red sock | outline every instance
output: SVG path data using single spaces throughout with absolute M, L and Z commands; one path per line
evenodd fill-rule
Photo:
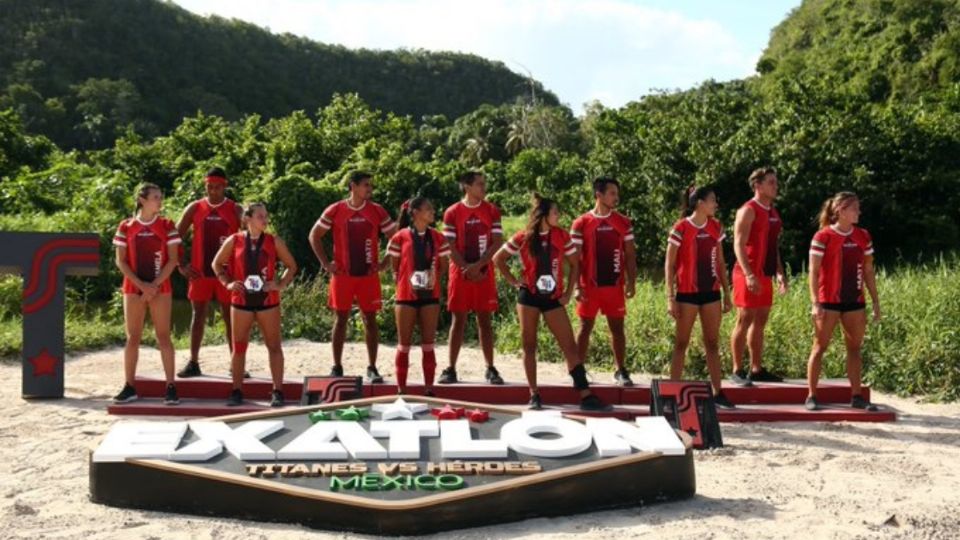
M 409 366 L 409 346 L 399 345 L 398 344 L 396 353 L 395 362 L 396 375 L 399 389 L 405 392 L 407 384 L 407 378 Z
M 425 386 L 428 388 L 432 387 L 434 379 L 436 366 L 436 357 L 434 349 L 434 344 L 421 344 L 422 356 L 422 362 Z

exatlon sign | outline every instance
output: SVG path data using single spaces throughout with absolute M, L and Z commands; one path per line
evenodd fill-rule
M 417 397 L 402 399 L 383 397 L 342 403 L 194 421 L 118 423 L 90 457 L 91 499 L 109 505 L 271 521 L 294 522 L 320 528 L 392 535 L 421 534 L 543 516 L 553 516 L 686 498 L 695 494 L 695 479 L 690 437 L 673 430 L 662 417 L 637 418 L 633 424 L 610 418 L 581 418 L 550 411 L 526 411 Z

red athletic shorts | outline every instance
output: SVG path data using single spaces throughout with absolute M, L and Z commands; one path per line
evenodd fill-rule
M 497 291 L 495 281 L 487 278 L 477 281 L 471 281 L 451 272 L 448 286 L 447 305 L 448 311 L 454 313 L 476 312 L 481 313 L 492 313 L 497 311 L 498 307 Z
M 757 275 L 757 279 L 759 283 L 760 289 L 756 295 L 747 290 L 746 278 L 739 265 L 735 265 L 733 272 L 733 297 L 734 305 L 740 308 L 768 308 L 772 306 L 773 300 L 773 293 L 772 278 L 768 276 Z
M 200 277 L 189 281 L 187 297 L 191 301 L 204 302 L 208 302 L 215 299 L 221 305 L 226 306 L 230 306 L 230 293 L 216 277 Z
M 607 286 L 605 287 L 589 287 L 584 290 L 585 301 L 578 301 L 576 308 L 577 316 L 583 319 L 595 319 L 599 311 L 607 318 L 620 319 L 626 317 L 625 296 L 624 286 Z
M 382 306 L 382 299 L 380 278 L 377 274 L 359 277 L 340 274 L 342 275 L 334 275 L 331 279 L 329 289 L 329 307 L 336 311 L 349 311 L 356 301 L 361 312 L 370 313 L 379 311 Z

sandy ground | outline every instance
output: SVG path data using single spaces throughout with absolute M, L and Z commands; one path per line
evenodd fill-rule
M 443 538 L 574 538 L 578 537 L 735 538 L 943 538 L 960 538 L 960 404 L 927 404 L 875 393 L 873 400 L 900 412 L 899 422 L 884 424 L 804 424 L 798 423 L 722 424 L 726 448 L 696 453 L 697 496 L 684 502 L 551 519 L 540 519 L 444 534 Z M 118 391 L 122 381 L 120 349 L 82 354 L 68 359 L 65 400 L 26 402 L 20 398 L 20 365 L 10 363 L 0 364 L 0 372 L 7 383 L 0 387 L 0 404 L 5 412 L 0 421 L 0 515 L 3 521 L 1 538 L 342 538 L 348 535 L 309 530 L 295 525 L 269 524 L 118 509 L 92 504 L 88 498 L 88 454 L 116 420 L 104 413 L 108 398 Z M 326 373 L 329 363 L 329 345 L 296 341 L 285 343 L 288 374 Z M 482 363 L 479 351 L 466 348 L 461 356 L 460 378 L 481 380 Z M 225 346 L 205 349 L 200 358 L 207 372 L 226 372 Z M 360 373 L 366 361 L 363 346 L 353 345 L 345 351 L 347 373 Z M 523 380 L 519 360 L 507 357 L 498 361 L 502 374 L 509 380 Z M 159 373 L 159 353 L 148 348 L 142 355 L 141 372 Z M 541 381 L 568 381 L 560 365 L 542 364 Z M 255 374 L 266 373 L 265 350 L 251 346 L 251 368 Z M 381 347 L 381 373 L 391 377 L 393 348 Z M 419 376 L 418 355 L 414 354 L 411 377 Z M 611 374 L 594 372 L 593 379 L 608 381 Z M 443 364 L 447 352 L 441 348 L 437 356 Z M 185 353 L 178 351 L 178 365 Z

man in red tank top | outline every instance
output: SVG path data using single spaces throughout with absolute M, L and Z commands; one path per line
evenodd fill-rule
M 230 294 L 214 275 L 211 264 L 222 243 L 238 231 L 242 218 L 242 208 L 226 196 L 227 177 L 222 168 L 214 167 L 207 172 L 205 179 L 207 197 L 189 203 L 177 224 L 177 230 L 183 239 L 192 228 L 192 242 L 189 259 L 181 253 L 179 271 L 188 281 L 188 296 L 192 309 L 190 355 L 189 361 L 177 375 L 182 378 L 200 376 L 201 370 L 198 361 L 198 355 L 204 335 L 208 303 L 212 300 L 217 300 L 223 318 L 228 346 L 232 346 L 232 335 L 230 321 Z
M 750 386 L 754 382 L 779 382 L 783 379 L 762 367 L 763 336 L 773 299 L 773 276 L 777 277 L 780 295 L 787 292 L 787 280 L 779 253 L 779 238 L 782 227 L 779 213 L 773 205 L 778 193 L 778 181 L 776 171 L 771 167 L 763 167 L 753 171 L 748 181 L 754 192 L 754 197 L 742 206 L 736 214 L 734 230 L 734 248 L 736 259 L 733 271 L 734 304 L 738 307 L 737 321 L 731 336 L 731 347 L 733 363 L 732 381 L 741 386 Z M 744 348 L 749 348 L 750 360 L 750 370 L 743 368 Z

